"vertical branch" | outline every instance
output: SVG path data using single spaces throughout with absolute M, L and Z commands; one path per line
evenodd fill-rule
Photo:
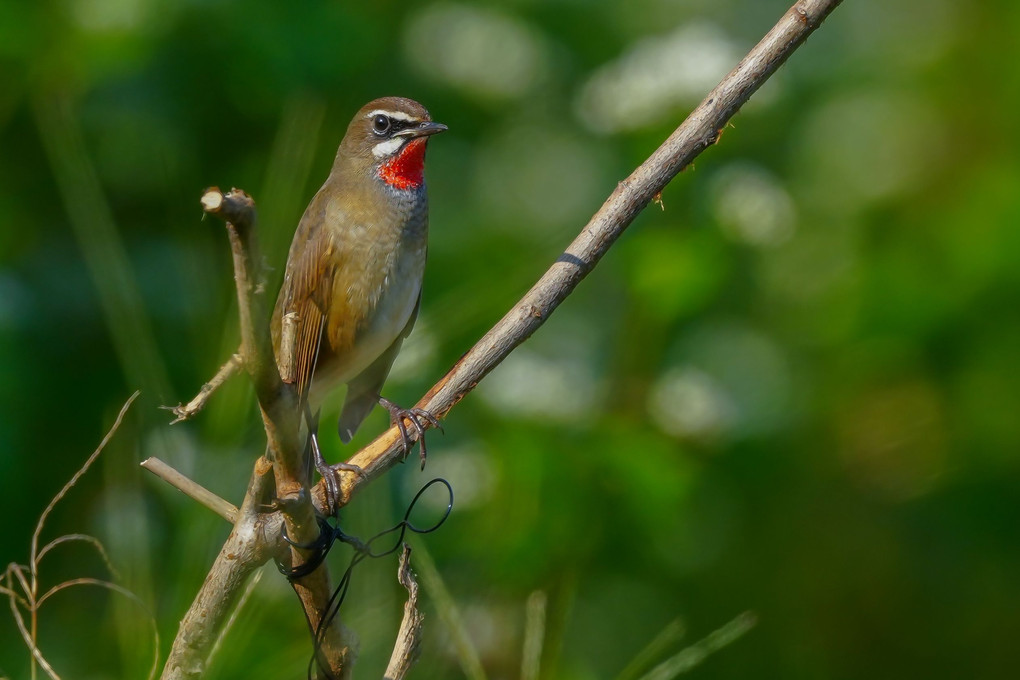
M 269 455 L 274 464 L 278 499 L 289 501 L 297 500 L 309 483 L 307 467 L 303 462 L 303 451 L 298 442 L 299 419 L 297 411 L 297 398 L 295 390 L 281 380 L 272 343 L 265 287 L 261 281 L 260 254 L 255 226 L 257 217 L 254 202 L 245 192 L 235 189 L 224 195 L 218 188 L 210 188 L 201 199 L 204 210 L 225 220 L 233 258 L 241 334 L 241 352 L 244 365 L 253 381 L 267 433 Z M 300 534 L 291 534 L 293 540 L 304 541 Z M 311 532 L 306 538 L 315 538 Z
M 201 200 L 204 210 L 225 220 L 233 258 L 239 307 L 242 361 L 254 383 L 267 438 L 267 457 L 256 464 L 255 480 L 261 483 L 250 485 L 241 510 L 241 516 L 185 618 L 164 673 L 164 678 L 199 677 L 203 666 L 219 629 L 251 570 L 273 557 L 290 569 L 304 563 L 310 553 L 294 544 L 312 544 L 320 533 L 309 491 L 309 472 L 299 440 L 298 401 L 294 385 L 283 383 L 273 349 L 265 287 L 261 281 L 261 263 L 256 234 L 256 212 L 252 197 L 237 189 L 225 194 L 214 188 L 207 190 Z M 323 617 L 331 592 L 328 571 L 324 564 L 306 576 L 291 581 L 311 628 L 315 630 Z M 340 621 L 335 621 L 327 628 L 321 650 L 330 668 L 342 677 L 352 652 L 342 640 Z M 275 505 L 281 512 L 272 515 L 275 530 L 268 532 L 269 520 L 261 520 L 256 509 Z M 271 487 L 262 479 L 271 466 L 273 480 Z M 283 531 L 292 543 L 282 541 Z
M 409 564 L 411 548 L 405 543 L 399 559 L 398 580 L 408 593 L 408 599 L 404 606 L 404 613 L 391 657 L 384 675 L 384 680 L 403 680 L 420 655 L 421 637 L 424 615 L 418 609 L 418 595 L 419 587 Z

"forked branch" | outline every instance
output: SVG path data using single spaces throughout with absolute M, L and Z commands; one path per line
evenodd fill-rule
M 261 281 L 261 258 L 256 240 L 254 203 L 248 195 L 236 189 L 225 194 L 213 187 L 201 197 L 205 212 L 224 219 L 233 256 L 241 332 L 241 361 L 254 383 L 267 437 L 267 458 L 259 458 L 240 511 L 229 508 L 198 485 L 165 473 L 163 478 L 227 516 L 235 514 L 234 527 L 182 623 L 161 677 L 168 679 L 199 678 L 204 674 L 213 643 L 251 573 L 272 557 L 291 569 L 305 562 L 309 553 L 294 544 L 313 544 L 319 532 L 309 490 L 308 470 L 298 438 L 299 418 L 295 388 L 281 379 L 271 339 L 265 288 Z M 323 564 L 309 574 L 291 581 L 312 630 L 318 629 L 332 591 L 327 570 Z M 342 638 L 340 621 L 336 620 L 324 630 L 320 646 L 321 660 L 339 677 L 345 677 L 351 651 Z M 157 473 L 164 467 L 147 460 L 146 466 Z M 283 541 L 283 527 L 293 543 Z M 275 506 L 280 512 L 266 512 Z

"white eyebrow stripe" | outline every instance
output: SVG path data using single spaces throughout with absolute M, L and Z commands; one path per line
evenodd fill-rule
M 366 114 L 366 118 L 371 118 L 380 114 L 385 115 L 393 119 L 409 122 L 419 122 L 420 118 L 415 118 L 408 114 L 400 111 L 392 111 L 380 109 L 376 109 Z
M 378 143 L 373 147 L 372 152 L 375 157 L 380 158 L 391 155 L 401 148 L 407 140 L 405 137 L 395 137 Z

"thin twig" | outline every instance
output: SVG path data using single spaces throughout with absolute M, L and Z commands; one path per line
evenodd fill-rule
M 68 580 L 52 587 L 36 602 L 36 608 L 41 607 L 48 598 L 60 592 L 76 586 L 89 585 L 107 589 L 128 598 L 147 613 L 153 636 L 153 658 L 148 677 L 150 680 L 156 676 L 160 654 L 158 628 L 155 617 L 144 601 L 137 595 L 123 586 L 104 580 L 86 577 Z
M 52 678 L 58 678 L 56 672 L 46 660 L 38 646 L 38 633 L 39 611 L 48 598 L 71 587 L 79 585 L 95 585 L 120 593 L 148 610 L 139 597 L 125 588 L 112 582 L 90 578 L 80 578 L 60 583 L 39 596 L 39 568 L 43 557 L 56 547 L 72 542 L 84 542 L 95 547 L 111 574 L 116 577 L 117 573 L 99 539 L 85 534 L 71 534 L 61 536 L 47 543 L 40 550 L 39 540 L 49 514 L 90 468 L 118 429 L 131 405 L 140 394 L 136 390 L 123 405 L 117 417 L 101 442 L 72 477 L 51 500 L 39 517 L 30 544 L 30 561 L 27 566 L 10 563 L 5 572 L 7 587 L 0 587 L 0 593 L 7 595 L 16 624 L 31 654 L 30 677 L 35 678 L 37 674 L 37 664 Z M 154 677 L 158 665 L 159 641 L 155 620 L 149 613 L 154 635 L 153 662 L 149 678 Z M 27 627 L 18 605 L 29 611 L 30 619 Z M 24 595 L 19 595 L 13 587 L 14 579 L 18 582 Z
M 400 556 L 398 570 L 398 581 L 408 591 L 408 599 L 405 604 L 402 620 L 388 666 L 384 674 L 384 680 L 403 680 L 420 655 L 421 634 L 424 616 L 418 609 L 418 591 L 419 587 L 409 564 L 411 549 L 405 542 Z
M 33 661 L 32 670 L 34 676 L 35 663 L 39 664 L 52 680 L 61 680 L 52 667 L 46 660 L 37 645 L 33 634 L 26 625 L 23 617 L 16 604 L 15 600 L 12 596 L 9 600 L 10 610 L 23 640 L 30 651 Z M 12 573 L 10 568 L 18 565 L 10 565 L 8 569 L 8 574 Z M 23 581 L 23 575 L 19 574 L 19 575 Z M 24 582 L 23 585 L 28 586 Z
M 30 588 L 28 580 L 26 578 L 25 573 L 28 569 L 28 567 L 24 565 L 19 565 L 15 563 L 11 563 L 8 566 L 7 574 L 9 578 L 12 574 L 16 578 L 23 591 L 26 595 L 30 595 Z M 28 608 L 32 607 L 32 603 L 27 603 Z
M 223 364 L 214 377 L 204 384 L 196 396 L 185 405 L 169 406 L 160 407 L 171 411 L 175 417 L 170 424 L 175 424 L 191 418 L 203 409 L 211 395 L 241 368 L 244 363 L 240 352 L 236 352 Z
M 36 566 L 37 570 L 44 556 L 53 549 L 60 545 L 75 542 L 84 542 L 94 547 L 110 573 L 115 579 L 119 579 L 120 577 L 118 572 L 113 565 L 104 547 L 97 537 L 85 534 L 66 534 L 55 539 L 46 544 L 39 552 L 37 556 Z
M 18 592 L 11 587 L 5 586 L 0 586 L 0 594 L 4 595 L 14 600 L 16 604 L 27 609 L 31 606 L 30 605 L 27 600 L 18 594 Z M 10 563 L 4 574 L 8 578 L 8 582 L 10 585 L 10 573 L 13 568 L 23 569 L 25 565 L 18 565 L 15 563 Z
M 97 447 L 82 466 L 52 499 L 41 514 L 32 537 L 30 552 L 30 565 L 32 565 L 32 592 L 33 598 L 38 592 L 38 584 L 35 566 L 38 562 L 39 556 L 38 544 L 40 535 L 44 527 L 46 520 L 58 502 L 75 486 L 78 481 L 88 470 L 113 436 L 119 427 L 127 411 L 140 393 L 136 391 L 128 399 L 120 410 L 113 424 Z
M 150 457 L 140 463 L 140 466 L 159 477 L 183 493 L 219 515 L 232 524 L 236 522 L 238 511 L 237 507 L 189 478 L 158 458 Z

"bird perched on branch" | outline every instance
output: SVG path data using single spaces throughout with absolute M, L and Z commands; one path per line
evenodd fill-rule
M 330 175 L 309 204 L 295 232 L 272 322 L 273 345 L 282 367 L 287 360 L 280 355 L 285 314 L 294 319 L 293 375 L 308 422 L 314 464 L 326 482 L 331 510 L 339 492 L 337 476 L 321 455 L 316 438 L 319 405 L 326 394 L 345 383 L 348 390 L 338 424 L 340 439 L 347 444 L 377 402 L 386 408 L 402 435 L 406 454 L 411 446 L 403 420 L 408 419 L 419 435 L 422 467 L 426 456 L 423 419 L 438 427 L 435 417 L 420 409 L 403 409 L 381 397 L 380 391 L 403 340 L 410 332 L 418 314 L 427 247 L 428 207 L 423 170 L 428 138 L 448 128 L 432 120 L 427 110 L 415 100 L 389 96 L 367 103 L 354 117 L 338 149 Z

